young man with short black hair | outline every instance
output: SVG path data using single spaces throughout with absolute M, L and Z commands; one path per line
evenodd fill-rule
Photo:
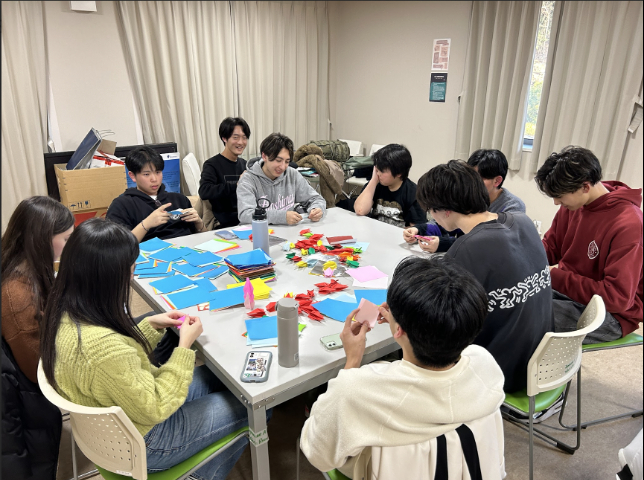
M 204 164 L 202 170 L 199 191 L 200 198 L 210 202 L 214 216 L 219 223 L 218 228 L 226 228 L 238 225 L 237 198 L 236 191 L 239 178 L 246 169 L 246 160 L 240 157 L 246 147 L 252 131 L 244 119 L 237 117 L 226 117 L 219 126 L 219 137 L 224 145 L 224 150 L 219 154 L 207 160 Z
M 352 478 L 434 478 L 434 471 L 429 472 L 428 454 L 435 457 L 445 443 L 446 469 L 463 468 L 463 450 L 457 447 L 461 435 L 476 439 L 469 444 L 475 455 L 474 461 L 480 468 L 481 478 L 504 478 L 503 428 L 499 407 L 504 400 L 502 371 L 489 352 L 471 343 L 483 328 L 488 306 L 485 291 L 475 277 L 454 262 L 408 256 L 397 266 L 387 293 L 387 302 L 380 306 L 379 323 L 387 323 L 394 339 L 401 346 L 403 358 L 399 361 L 371 363 L 361 366 L 369 324 L 352 322 L 356 309 L 347 317 L 341 337 L 346 356 L 346 365 L 336 378 L 329 381 L 327 391 L 314 403 L 301 435 L 301 449 L 313 465 L 324 472 L 337 468 Z
M 537 173 L 535 180 L 540 190 L 561 206 L 543 240 L 550 268 L 553 291 L 553 307 L 555 318 L 555 331 L 567 332 L 577 329 L 577 320 L 594 294 L 600 295 L 605 303 L 607 313 L 603 324 L 584 338 L 584 343 L 599 343 L 618 339 L 636 330 L 642 321 L 643 307 L 643 273 L 642 269 L 643 251 L 641 189 L 632 189 L 620 181 L 601 181 L 602 169 L 598 159 L 590 150 L 575 146 L 568 146 L 558 153 L 551 154 Z
M 427 218 L 416 200 L 416 184 L 407 177 L 412 165 L 412 158 L 408 149 L 402 145 L 390 143 L 373 154 L 374 167 L 372 176 L 356 200 L 353 207 L 356 214 L 362 216 L 367 215 L 380 221 L 403 228 L 408 226 L 427 222 Z
M 257 199 L 266 197 L 270 203 L 267 213 L 268 223 L 293 225 L 299 223 L 304 217 L 294 209 L 298 203 L 308 214 L 308 218 L 314 222 L 321 220 L 326 210 L 326 202 L 296 169 L 288 167 L 293 155 L 293 143 L 291 139 L 280 133 L 272 133 L 263 140 L 260 146 L 261 160 L 253 163 L 240 179 L 237 188 L 238 216 L 241 224 L 251 224 L 253 213 L 257 206 Z
M 203 231 L 205 227 L 204 223 L 186 196 L 180 193 L 167 192 L 163 183 L 164 160 L 159 153 L 147 146 L 143 146 L 134 149 L 127 155 L 125 162 L 130 178 L 136 183 L 136 187 L 129 188 L 112 202 L 107 211 L 106 218 L 128 227 L 140 242 L 153 238 L 168 239 Z M 172 220 L 169 211 L 183 209 L 180 218 Z
M 501 151 L 493 149 L 479 149 L 470 155 L 467 163 L 475 169 L 481 177 L 488 192 L 490 203 L 488 211 L 492 213 L 505 212 L 516 213 L 526 213 L 525 203 L 506 189 L 502 187 L 508 171 L 508 165 L 506 157 Z M 406 243 L 416 243 L 415 234 L 432 238 L 428 241 L 422 240 L 418 243 L 422 250 L 432 253 L 439 252 L 446 252 L 462 232 L 447 232 L 434 222 L 428 222 L 405 230 L 403 236 Z
M 474 342 L 489 350 L 501 367 L 505 376 L 505 392 L 513 393 L 526 387 L 528 361 L 546 332 L 553 331 L 552 296 L 548 263 L 539 235 L 531 220 L 525 214 L 503 212 L 489 213 L 489 195 L 481 177 L 472 167 L 461 161 L 452 160 L 430 170 L 420 178 L 418 188 L 418 201 L 446 231 L 460 230 L 465 234 L 458 238 L 445 255 L 472 272 L 483 286 L 489 298 L 488 315 L 483 329 Z

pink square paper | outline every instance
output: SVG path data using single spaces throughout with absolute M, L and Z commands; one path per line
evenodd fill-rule
M 373 266 L 366 266 L 364 267 L 360 267 L 353 269 L 348 269 L 347 272 L 352 277 L 360 282 L 366 282 L 388 276 Z

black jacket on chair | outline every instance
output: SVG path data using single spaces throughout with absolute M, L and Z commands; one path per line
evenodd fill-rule
M 44 397 L 38 385 L 30 381 L 19 368 L 6 341 L 2 337 L 2 480 L 55 480 L 56 476 L 62 425 L 61 411 Z

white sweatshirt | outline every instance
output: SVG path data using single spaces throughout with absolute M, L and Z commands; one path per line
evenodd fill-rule
M 465 423 L 471 423 L 484 417 L 495 416 L 505 396 L 503 390 L 504 377 L 500 368 L 492 356 L 482 347 L 471 345 L 464 350 L 458 363 L 447 371 L 426 370 L 406 361 L 372 363 L 359 368 L 340 371 L 337 377 L 329 381 L 327 390 L 315 403 L 301 433 L 301 449 L 314 466 L 324 472 L 343 466 L 352 457 L 356 457 L 367 447 L 375 446 L 384 447 L 409 446 L 425 442 L 455 429 Z M 496 428 L 491 434 L 491 441 L 497 442 L 499 433 Z M 502 427 L 499 434 L 502 447 Z M 490 460 L 499 463 L 498 457 Z M 503 452 L 501 447 L 501 465 Z

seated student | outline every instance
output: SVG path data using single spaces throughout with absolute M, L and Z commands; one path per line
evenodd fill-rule
M 404 259 L 396 268 L 387 295 L 387 302 L 380 307 L 379 323 L 388 323 L 393 337 L 402 349 L 402 361 L 376 362 L 360 366 L 365 349 L 368 324 L 351 323 L 357 309 L 347 317 L 341 337 L 347 360 L 344 369 L 328 383 L 328 390 L 314 403 L 301 435 L 301 449 L 313 465 L 323 472 L 338 468 L 351 478 L 408 479 L 434 478 L 434 471 L 428 472 L 431 441 L 465 426 L 470 437 L 474 434 L 479 454 L 477 460 L 484 479 L 500 479 L 504 477 L 503 427 L 499 408 L 504 398 L 502 372 L 492 356 L 483 348 L 471 344 L 484 325 L 488 303 L 484 289 L 472 275 L 454 262 L 413 257 Z M 448 469 L 461 468 L 463 457 L 450 444 L 447 448 Z M 385 447 L 377 453 L 381 461 L 376 460 L 375 452 L 370 447 Z M 372 472 L 366 466 L 373 451 Z M 420 449 L 422 458 L 416 454 Z
M 162 239 L 173 238 L 203 231 L 205 227 L 204 223 L 186 196 L 180 193 L 167 192 L 163 183 L 164 160 L 159 153 L 147 146 L 142 146 L 131 151 L 126 157 L 125 162 L 130 178 L 136 183 L 136 187 L 129 188 L 112 202 L 106 214 L 107 218 L 123 225 L 130 229 L 140 243 L 155 237 Z M 181 208 L 183 211 L 179 219 L 172 220 L 169 212 Z
M 555 318 L 555 331 L 562 332 L 576 330 L 579 317 L 594 294 L 600 295 L 605 303 L 607 313 L 603 325 L 586 336 L 584 343 L 597 343 L 615 340 L 636 330 L 642 321 L 643 308 L 642 235 L 642 189 L 632 189 L 618 181 L 601 181 L 602 173 L 598 158 L 588 149 L 569 145 L 559 153 L 551 154 L 534 177 L 539 189 L 554 200 L 555 205 L 561 205 L 543 241 L 550 267 L 553 291 L 553 307 Z
M 474 274 L 486 291 L 489 299 L 488 314 L 481 332 L 474 342 L 490 351 L 504 372 L 505 379 L 504 390 L 510 394 L 526 387 L 528 361 L 546 332 L 553 331 L 552 296 L 548 262 L 538 233 L 530 219 L 525 214 L 504 212 L 489 213 L 489 197 L 481 176 L 463 161 L 452 160 L 429 170 L 420 178 L 418 186 L 418 199 L 421 206 L 429 211 L 438 224 L 449 231 L 460 229 L 465 234 L 458 238 L 445 255 Z
M 502 212 L 519 213 L 526 213 L 526 208 L 524 202 L 513 194 L 506 188 L 502 188 L 508 169 L 507 159 L 501 151 L 493 149 L 479 149 L 470 155 L 467 164 L 475 168 L 483 180 L 490 199 L 490 204 L 488 211 L 494 213 Z M 420 225 L 407 229 L 403 233 L 405 241 L 409 243 L 415 243 L 416 239 L 414 235 L 419 235 L 431 237 L 430 242 L 420 241 L 419 245 L 422 250 L 433 253 L 447 251 L 459 235 L 463 235 L 461 231 L 447 232 L 433 221 L 424 225 Z
M 388 224 L 403 227 L 427 222 L 427 218 L 416 200 L 416 184 L 407 177 L 413 162 L 408 148 L 398 144 L 389 144 L 375 152 L 372 158 L 374 162 L 373 175 L 354 202 L 354 210 L 356 214 L 362 216 L 366 215 Z
M 34 196 L 21 201 L 12 214 L 1 240 L 2 248 L 1 320 L 2 336 L 2 421 L 3 425 L 2 464 L 3 477 L 30 480 L 55 480 L 62 427 L 62 418 L 59 409 L 52 405 L 42 394 L 37 384 L 37 368 L 40 357 L 40 329 L 43 311 L 55 278 L 54 263 L 58 261 L 65 245 L 74 228 L 74 216 L 64 205 L 47 196 Z
M 303 217 L 295 210 L 296 204 L 300 204 L 309 215 L 309 219 L 314 222 L 321 220 L 326 210 L 326 202 L 296 169 L 288 167 L 293 154 L 293 142 L 287 137 L 279 133 L 272 133 L 263 140 L 260 146 L 261 160 L 253 163 L 240 179 L 237 188 L 238 217 L 241 224 L 251 224 L 253 214 L 257 206 L 257 199 L 266 197 L 270 203 L 267 213 L 268 223 L 293 225 L 299 223 Z
M 72 235 L 62 256 L 60 270 L 45 310 L 41 340 L 43 369 L 49 382 L 61 396 L 75 403 L 90 407 L 120 406 L 145 439 L 148 473 L 167 470 L 248 423 L 247 410 L 205 366 L 195 367 L 195 353 L 190 346 L 203 331 L 199 317 L 189 316 L 182 322 L 178 319 L 185 314 L 177 311 L 150 316 L 136 325 L 129 309 L 130 281 L 139 250 L 136 238 L 123 226 L 105 219 L 91 219 L 81 223 Z M 224 479 L 243 451 L 248 439 L 242 438 L 221 455 L 199 468 L 193 476 L 200 479 Z M 157 369 L 150 361 L 152 349 L 162 336 L 166 328 L 179 326 L 180 341 L 167 363 Z
M 246 147 L 252 131 L 244 119 L 228 117 L 222 121 L 219 127 L 219 136 L 224 144 L 224 150 L 219 154 L 207 160 L 203 165 L 199 190 L 199 195 L 202 200 L 208 200 L 212 207 L 213 215 L 219 223 L 218 228 L 228 228 L 239 224 L 237 208 L 237 197 L 236 193 L 237 185 L 240 176 L 246 169 L 246 160 L 240 157 Z

